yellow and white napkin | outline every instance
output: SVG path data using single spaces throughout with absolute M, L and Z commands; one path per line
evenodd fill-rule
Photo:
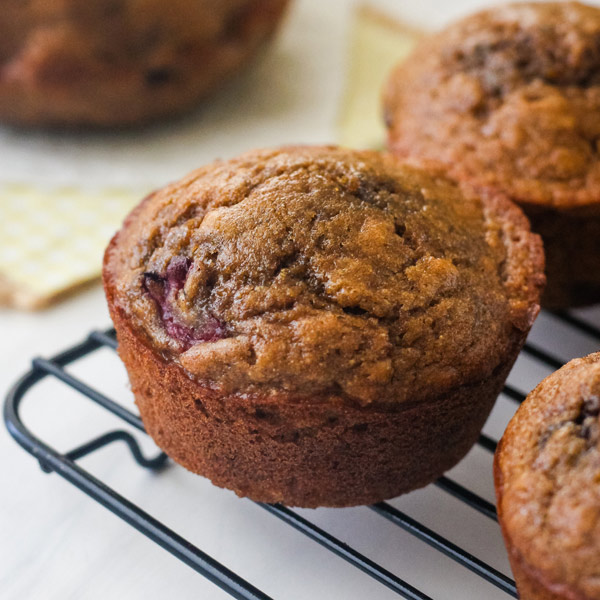
M 142 196 L 130 190 L 107 189 L 98 191 L 86 191 L 74 188 L 42 189 L 27 185 L 2 185 L 0 191 L 0 303 L 24 309 L 42 308 L 63 294 L 99 276 L 104 249 L 126 214 Z
M 393 67 L 406 57 L 411 51 L 423 32 L 389 17 L 368 5 L 358 6 L 355 13 L 352 26 L 347 77 L 338 123 L 338 142 L 347 147 L 381 149 L 385 146 L 385 130 L 381 108 L 381 95 L 383 86 Z

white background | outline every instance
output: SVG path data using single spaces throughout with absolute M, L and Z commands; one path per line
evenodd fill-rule
M 296 0 L 279 38 L 254 67 L 191 117 L 139 134 L 89 136 L 34 134 L 0 129 L 0 181 L 33 180 L 38 183 L 75 183 L 85 185 L 160 185 L 211 159 L 231 156 L 249 148 L 295 142 L 321 143 L 334 141 L 334 123 L 343 83 L 351 2 L 339 1 Z M 0 428 L 0 599 L 58 600 L 197 598 L 216 599 L 228 596 L 54 474 L 48 475 Z M 204 550 L 277 599 L 383 599 L 397 596 L 251 503 L 173 465 L 157 476 L 136 467 L 123 444 L 115 444 L 81 461 L 82 465 Z M 508 597 L 364 508 L 300 512 L 437 600 L 498 600 Z M 90 329 L 107 327 L 109 322 L 101 289 L 97 286 L 39 315 L 0 310 L 0 391 L 4 392 L 27 367 L 33 355 L 47 356 L 83 338 Z M 431 486 L 391 502 L 507 574 L 509 570 L 497 526 Z M 55 382 L 49 381 L 37 387 L 24 411 L 28 424 L 41 436 L 64 451 L 122 423 Z M 77 364 L 73 371 L 125 403 L 132 404 L 123 369 L 113 353 L 104 350 Z M 435 27 L 482 4 L 478 0 L 413 2 L 390 0 L 380 3 L 419 25 Z M 598 350 L 597 341 L 571 333 L 550 317 L 541 316 L 531 338 L 565 359 Z M 476 448 L 450 475 L 486 498 L 493 500 L 490 455 Z M 511 382 L 526 392 L 550 371 L 522 357 L 511 375 Z M 501 397 L 485 431 L 498 437 L 515 405 Z M 600 325 L 600 311 L 590 310 L 585 316 Z M 151 441 L 143 440 L 148 453 L 155 451 Z

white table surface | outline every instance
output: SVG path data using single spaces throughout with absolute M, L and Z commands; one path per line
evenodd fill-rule
M 103 177 L 112 160 L 116 179 L 123 183 L 161 183 L 217 156 L 229 156 L 251 147 L 293 142 L 319 143 L 333 141 L 336 110 L 341 88 L 350 2 L 298 0 L 275 46 L 250 73 L 192 119 L 196 134 L 185 139 L 185 153 L 173 141 L 172 128 L 184 127 L 180 122 L 140 138 L 140 156 L 132 156 L 129 165 L 121 153 L 130 153 L 130 142 L 116 137 L 106 140 L 112 151 L 70 169 L 69 157 L 100 150 L 100 141 L 0 131 L 0 180 L 32 176 L 41 180 L 67 182 L 84 174 L 91 179 Z M 229 598 L 224 593 L 56 475 L 44 475 L 33 460 L 0 427 L 0 599 L 65 600 Z M 81 461 L 82 465 L 205 551 L 277 599 L 383 599 L 397 596 L 257 507 L 174 465 L 159 474 L 148 473 L 134 464 L 124 444 L 114 444 Z M 504 599 L 505 595 L 364 508 L 336 510 L 326 509 L 299 512 L 437 599 L 459 600 Z M 89 330 L 110 325 L 101 290 L 96 286 L 59 305 L 36 315 L 0 310 L 0 391 L 4 392 L 36 355 L 48 356 L 82 339 Z M 508 567 L 498 528 L 492 523 L 431 486 L 391 502 L 507 574 Z M 54 381 L 37 386 L 24 410 L 28 425 L 63 452 L 105 431 L 121 427 L 120 422 Z M 78 364 L 72 371 L 128 405 L 132 402 L 122 366 L 110 351 L 104 350 Z M 598 341 L 568 331 L 550 317 L 542 316 L 533 328 L 532 339 L 565 359 L 598 350 Z M 387 0 L 384 4 L 417 23 L 434 27 L 483 3 L 478 0 L 406 2 Z M 450 475 L 491 501 L 493 497 L 490 455 L 476 448 Z M 246 87 L 253 81 L 265 82 L 266 69 L 281 60 L 291 71 L 279 75 L 275 84 L 286 86 L 288 96 L 277 115 Z M 550 371 L 526 359 L 519 359 L 509 381 L 526 392 Z M 244 98 L 247 109 L 239 118 L 246 135 L 224 134 L 217 124 L 226 117 L 225 107 Z M 498 437 L 515 405 L 501 397 L 485 431 Z M 600 309 L 581 313 L 600 325 Z M 314 61 L 302 62 L 308 40 Z M 142 445 L 149 454 L 156 450 L 147 438 Z M 25 165 L 25 158 L 34 157 L 34 164 Z

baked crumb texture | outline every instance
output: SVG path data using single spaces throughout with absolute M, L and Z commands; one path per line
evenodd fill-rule
M 581 359 L 574 360 L 544 380 L 529 396 L 508 426 L 496 454 L 495 469 L 499 516 L 517 583 L 522 598 L 529 600 L 588 600 L 600 598 L 600 464 L 599 451 L 600 429 L 600 352 Z
M 28 125 L 109 127 L 134 125 L 184 111 L 213 90 L 246 62 L 272 33 L 287 4 L 287 0 L 114 0 L 107 1 L 69 0 L 41 1 L 3 0 L 0 16 L 0 120 L 10 123 Z
M 130 216 L 106 253 L 104 273 L 106 289 L 121 348 L 145 422 L 164 449 L 181 446 L 171 454 L 194 471 L 208 474 L 207 462 L 224 443 L 227 456 L 247 469 L 243 486 L 224 482 L 240 473 L 225 465 L 213 481 L 260 499 L 306 505 L 359 503 L 387 497 L 426 483 L 457 461 L 472 445 L 535 316 L 543 279 L 542 246 L 518 208 L 500 196 L 482 196 L 456 186 L 441 176 L 400 166 L 390 157 L 329 147 L 295 147 L 252 152 L 230 161 L 213 163 L 147 198 Z M 279 476 L 278 489 L 264 489 Z M 198 433 L 194 433 L 196 420 L 203 422 Z M 339 478 L 325 480 L 333 469 Z M 244 437 L 244 452 L 235 446 Z M 210 440 L 202 430 L 211 427 Z
M 393 71 L 384 92 L 385 115 L 389 131 L 389 147 L 395 154 L 419 162 L 431 160 L 442 164 L 452 178 L 501 191 L 520 204 L 532 221 L 534 231 L 542 235 L 547 252 L 548 286 L 542 303 L 551 309 L 600 301 L 600 162 L 598 153 L 600 134 L 600 9 L 575 2 L 509 4 L 481 12 L 456 23 L 422 42 L 411 57 Z

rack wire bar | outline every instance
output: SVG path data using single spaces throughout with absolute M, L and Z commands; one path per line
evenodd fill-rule
M 414 536 L 423 541 L 491 583 L 513 597 L 518 598 L 514 581 L 466 551 L 387 503 L 382 502 L 369 506 L 372 510 Z
M 115 430 L 102 435 L 66 453 L 65 456 L 70 460 L 75 461 L 115 441 L 122 441 L 126 443 L 132 455 L 137 463 L 141 466 L 151 470 L 158 471 L 167 464 L 168 456 L 164 453 L 159 453 L 155 458 L 146 458 L 141 451 L 137 442 L 133 436 L 127 432 L 122 430 Z
M 150 458 L 144 456 L 135 437 L 125 430 L 114 430 L 99 436 L 64 454 L 58 453 L 32 434 L 20 420 L 19 405 L 28 391 L 44 377 L 53 376 L 140 431 L 145 432 L 142 420 L 138 416 L 66 371 L 64 367 L 101 347 L 117 348 L 114 330 L 94 331 L 81 343 L 50 359 L 35 358 L 33 368 L 16 384 L 8 395 L 4 409 L 4 418 L 9 431 L 21 446 L 36 457 L 45 471 L 57 473 L 234 597 L 245 600 L 270 600 L 268 596 L 184 539 L 76 464 L 76 460 L 114 442 L 125 442 L 139 466 L 157 471 L 166 464 L 167 458 L 164 452 Z M 267 511 L 401 596 L 409 600 L 432 600 L 429 596 L 292 510 L 280 505 L 257 504 Z M 463 549 L 387 503 L 378 503 L 369 508 L 497 587 L 513 598 L 517 597 L 515 585 L 511 579 Z M 447 477 L 441 477 L 434 485 L 490 519 L 497 520 L 495 505 Z M 562 361 L 530 343 L 522 351 L 552 368 L 561 367 Z M 600 331 L 584 322 L 562 313 L 554 315 L 584 332 L 600 339 Z M 510 385 L 506 385 L 502 394 L 517 402 L 522 402 L 526 395 Z M 477 442 L 485 451 L 494 452 L 498 442 L 482 433 Z
M 478 439 L 477 444 L 487 451 L 493 453 L 495 452 L 497 446 L 497 442 L 492 439 L 488 436 L 484 434 L 480 434 Z
M 118 345 L 115 337 L 116 333 L 114 329 L 110 329 L 106 331 L 99 331 L 97 330 L 90 333 L 88 337 L 89 340 L 94 341 L 100 344 L 116 350 Z
M 27 391 L 36 383 L 47 375 L 42 369 L 34 366 L 33 370 L 26 374 L 10 391 L 4 409 L 4 419 L 10 433 L 23 448 L 35 457 L 46 472 L 54 471 L 115 514 L 225 591 L 238 600 L 272 600 L 271 598 L 167 527 L 121 495 L 80 467 L 67 455 L 61 455 L 32 434 L 24 425 L 19 414 L 20 405 Z M 99 438 L 72 451 L 71 455 L 84 455 L 117 439 L 123 439 L 122 436 L 115 436 L 113 431 L 113 439 Z M 90 347 L 89 340 L 77 348 L 55 358 L 53 362 L 68 362 L 68 358 L 81 356 L 81 346 Z M 162 461 L 150 461 L 150 468 L 160 467 Z M 133 440 L 140 455 L 139 445 Z
M 483 498 L 454 481 L 442 475 L 438 480 L 434 482 L 436 486 L 452 496 L 460 500 L 480 513 L 493 520 L 497 521 L 497 514 L 495 506 Z
M 507 384 L 506 383 L 503 389 L 502 394 L 515 401 L 519 403 L 524 402 L 526 395 L 515 388 Z
M 532 344 L 528 343 L 522 348 L 522 353 L 532 357 L 544 363 L 549 367 L 556 370 L 563 366 L 564 362 L 558 358 L 552 355 Z
M 549 314 L 551 314 L 568 325 L 575 328 L 584 333 L 599 340 L 600 340 L 600 329 L 589 323 L 564 311 L 554 311 Z
M 32 362 L 33 369 L 17 383 L 8 396 L 4 411 L 5 421 L 10 432 L 20 445 L 36 457 L 45 472 L 56 472 L 157 543 L 236 598 L 244 600 L 271 600 L 268 596 L 235 574 L 104 484 L 76 465 L 74 461 L 115 441 L 124 441 L 128 446 L 136 462 L 146 468 L 157 470 L 163 467 L 168 457 L 163 452 L 151 459 L 145 458 L 135 438 L 127 432 L 118 430 L 106 433 L 62 455 L 54 451 L 30 433 L 19 418 L 19 406 L 26 392 L 36 383 L 46 376 L 52 375 L 136 428 L 145 432 L 141 418 L 65 371 L 64 366 L 102 346 L 117 348 L 113 329 L 106 332 L 93 331 L 85 342 L 51 359 L 36 358 Z M 286 508 L 261 504 L 266 509 L 386 586 L 408 600 L 428 600 L 432 599 L 357 551 Z
M 33 363 L 34 369 L 38 369 L 50 374 L 67 384 L 134 427 L 145 433 L 145 429 L 141 418 L 106 396 L 65 371 L 59 363 L 55 360 L 48 360 L 41 358 L 34 358 Z
M 381 566 L 366 557 L 351 547 L 305 519 L 295 512 L 279 504 L 270 504 L 256 503 L 260 506 L 292 527 L 301 532 L 321 545 L 378 581 L 390 589 L 400 594 L 408 600 L 433 600 L 428 596 L 411 586 Z

